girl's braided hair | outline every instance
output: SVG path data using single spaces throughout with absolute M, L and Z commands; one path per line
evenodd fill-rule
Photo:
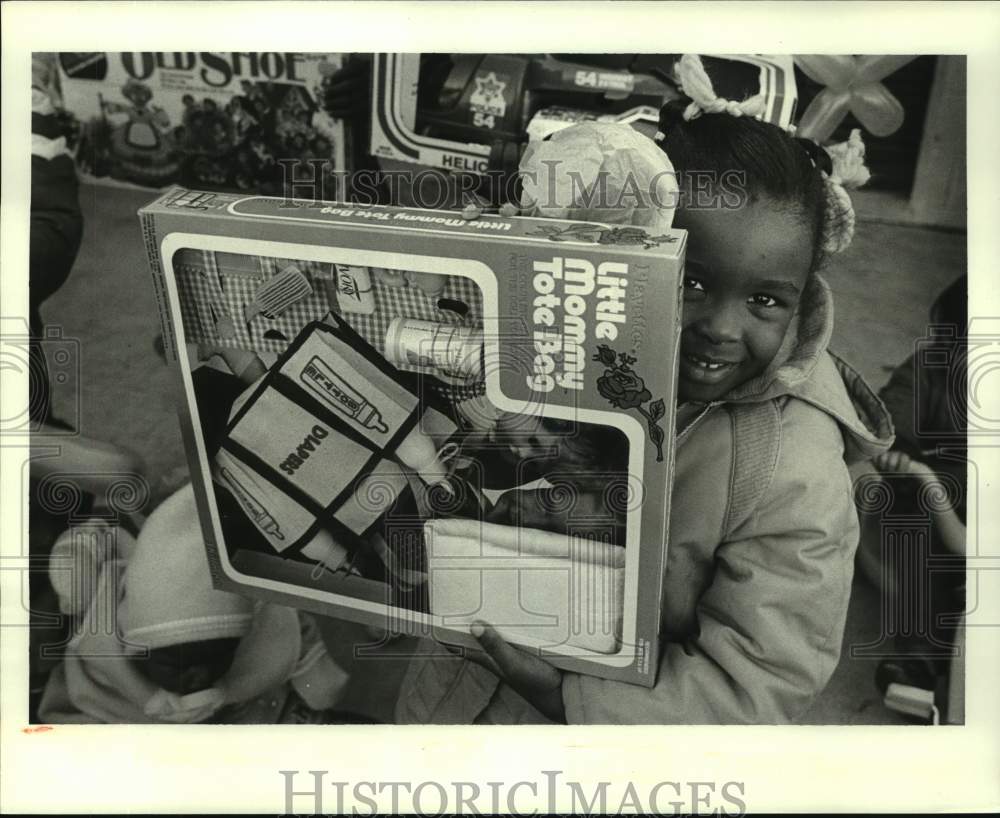
M 811 232 L 814 248 L 812 270 L 819 267 L 827 254 L 845 250 L 853 238 L 855 216 L 846 187 L 862 185 L 870 176 L 864 165 L 864 146 L 857 130 L 853 131 L 848 142 L 825 149 L 811 140 L 793 137 L 793 133 L 760 119 L 765 102 L 760 95 L 738 102 L 718 97 L 698 55 L 684 55 L 675 68 L 686 99 L 671 101 L 661 109 L 657 139 L 677 171 L 682 192 L 681 207 L 692 204 L 683 197 L 692 193 L 684 175 L 708 174 L 717 181 L 737 173 L 743 189 L 741 203 L 766 199 L 797 212 Z

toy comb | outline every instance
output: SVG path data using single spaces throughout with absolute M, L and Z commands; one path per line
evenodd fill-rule
M 306 276 L 295 265 L 291 264 L 257 290 L 252 301 L 244 306 L 244 316 L 247 324 L 260 313 L 269 318 L 274 318 L 286 311 L 289 307 L 312 293 L 312 288 Z

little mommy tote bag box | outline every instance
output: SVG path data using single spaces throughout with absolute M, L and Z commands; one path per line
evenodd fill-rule
M 507 640 L 565 669 L 645 685 L 654 683 L 673 462 L 675 390 L 684 233 L 569 221 L 484 215 L 470 220 L 452 212 L 302 201 L 172 189 L 140 212 L 169 360 L 176 374 L 182 426 L 209 558 L 218 588 L 456 645 L 471 645 L 470 625 L 478 619 L 492 623 Z

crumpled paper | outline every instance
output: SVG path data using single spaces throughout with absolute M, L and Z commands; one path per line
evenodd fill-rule
M 522 186 L 521 208 L 524 214 L 554 218 L 595 221 L 645 227 L 654 235 L 670 229 L 677 202 L 678 190 L 674 169 L 667 156 L 655 142 L 627 125 L 615 123 L 583 122 L 556 132 L 544 141 L 529 143 L 520 163 Z

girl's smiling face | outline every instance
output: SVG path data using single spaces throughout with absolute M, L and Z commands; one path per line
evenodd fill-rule
M 812 263 L 812 243 L 809 230 L 796 213 L 781 208 L 764 199 L 736 209 L 679 210 L 674 225 L 689 231 L 685 277 L 678 394 L 682 401 L 709 402 L 723 397 L 726 393 L 763 372 L 775 357 L 796 309 Z

